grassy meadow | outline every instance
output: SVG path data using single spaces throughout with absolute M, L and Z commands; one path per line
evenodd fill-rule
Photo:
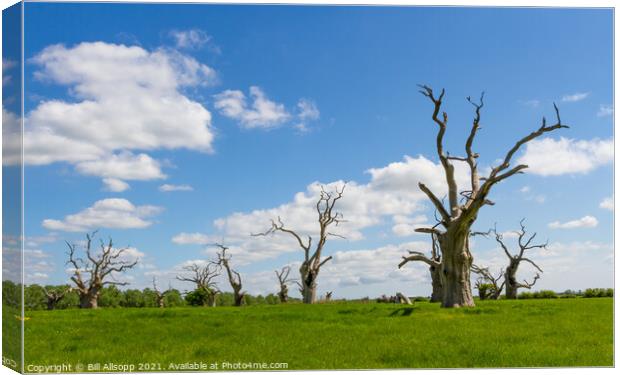
M 180 370 L 168 366 L 188 362 L 222 363 L 232 362 L 287 363 L 289 370 L 308 369 L 431 368 L 480 367 L 613 366 L 613 298 L 575 299 L 479 301 L 477 307 L 469 309 L 442 309 L 436 304 L 417 302 L 412 306 L 371 303 L 335 303 L 308 305 L 301 304 L 206 308 L 191 307 L 159 309 L 155 308 L 39 311 L 28 312 L 25 324 L 25 361 L 27 372 L 30 365 L 109 363 L 137 365 L 132 371 L 139 371 L 139 363 L 149 363 L 150 370 Z

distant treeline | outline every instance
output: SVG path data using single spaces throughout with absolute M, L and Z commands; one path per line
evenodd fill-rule
M 99 306 L 111 308 L 122 307 L 134 308 L 147 307 L 158 307 L 157 293 L 150 288 L 121 290 L 114 286 L 109 286 L 102 289 L 99 299 Z M 36 284 L 26 285 L 24 290 L 25 310 L 44 310 L 48 308 L 46 291 L 59 291 L 69 289 L 69 285 L 51 286 L 41 286 Z M 205 306 L 207 296 L 200 290 L 195 290 L 184 294 L 175 289 L 168 289 L 164 296 L 164 307 L 193 306 Z M 3 305 L 19 307 L 20 291 L 19 285 L 10 281 L 3 281 Z M 69 291 L 55 305 L 55 309 L 64 309 L 79 308 L 79 294 L 75 291 Z M 244 301 L 246 305 L 273 304 L 280 304 L 278 296 L 274 294 L 254 296 L 247 294 Z M 234 306 L 234 294 L 227 292 L 217 294 L 217 306 Z M 291 298 L 291 303 L 300 300 Z
M 150 288 L 121 290 L 114 286 L 109 286 L 101 290 L 99 301 L 99 307 L 117 308 L 122 307 L 130 308 L 151 307 L 158 307 L 157 293 Z M 610 288 L 590 288 L 583 290 L 575 291 L 569 290 L 559 293 L 549 290 L 544 290 L 533 292 L 523 292 L 519 294 L 519 299 L 585 298 L 613 297 L 615 291 Z M 69 289 L 69 285 L 45 286 L 30 284 L 24 290 L 25 310 L 44 310 L 48 308 L 48 297 L 46 292 L 61 291 Z M 203 306 L 207 304 L 208 295 L 200 289 L 185 293 L 175 289 L 168 289 L 164 295 L 164 307 L 197 306 Z M 19 307 L 20 291 L 19 285 L 10 281 L 3 281 L 3 305 Z M 248 305 L 270 305 L 281 304 L 278 295 L 272 294 L 264 296 L 260 295 L 254 296 L 246 293 L 244 303 Z M 55 309 L 64 309 L 79 308 L 79 294 L 73 290 L 66 293 L 55 305 Z M 217 306 L 234 306 L 234 293 L 224 292 L 217 295 Z M 349 300 L 349 302 L 367 303 L 376 300 L 367 298 Z M 413 302 L 428 301 L 428 297 L 410 297 Z M 300 302 L 300 299 L 291 298 L 290 302 Z M 343 300 L 333 302 L 343 302 Z

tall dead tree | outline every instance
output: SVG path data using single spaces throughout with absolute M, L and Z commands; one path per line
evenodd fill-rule
M 97 232 L 86 234 L 86 243 L 84 249 L 86 256 L 86 260 L 77 256 L 77 245 L 66 242 L 69 249 L 68 253 L 69 259 L 67 264 L 72 266 L 73 276 L 70 278 L 79 294 L 81 308 L 98 308 L 98 300 L 101 290 L 107 285 L 128 285 L 128 282 L 121 282 L 114 279 L 115 275 L 133 268 L 139 260 L 129 261 L 122 258 L 130 248 L 115 249 L 111 237 L 106 244 L 100 239 L 100 251 L 96 254 L 91 248 L 93 239 Z
M 519 251 L 515 254 L 511 254 L 507 246 L 503 240 L 503 235 L 494 228 L 493 232 L 497 241 L 509 259 L 509 264 L 505 272 L 506 299 L 516 299 L 518 295 L 518 289 L 521 288 L 531 289 L 540 277 L 538 272 L 531 282 L 524 281 L 518 283 L 516 275 L 521 262 L 525 262 L 529 263 L 541 273 L 544 271 L 531 259 L 525 257 L 525 251 L 537 248 L 546 249 L 548 243 L 540 244 L 533 244 L 532 242 L 538 233 L 534 233 L 527 238 L 523 218 L 520 222 L 520 230 L 517 231 Z
M 332 259 L 332 256 L 321 258 L 324 247 L 328 237 L 333 236 L 345 238 L 339 235 L 329 232 L 329 227 L 333 225 L 337 226 L 342 221 L 342 214 L 338 212 L 334 212 L 334 208 L 338 200 L 342 198 L 346 185 L 345 183 L 339 191 L 336 187 L 336 192 L 326 192 L 322 186 L 320 196 L 316 204 L 316 210 L 318 214 L 319 232 L 319 237 L 313 250 L 312 245 L 313 240 L 312 236 L 308 236 L 305 242 L 297 232 L 285 227 L 280 217 L 276 221 L 272 219 L 272 227 L 266 232 L 252 235 L 257 236 L 263 236 L 280 232 L 286 233 L 294 237 L 304 252 L 304 259 L 300 267 L 300 281 L 303 303 L 311 304 L 316 302 L 317 279 L 319 274 L 320 268 L 327 262 Z
M 429 267 L 432 284 L 432 292 L 430 302 L 438 302 L 442 301 L 443 294 L 441 280 L 441 255 L 439 247 L 438 249 L 436 234 L 431 233 L 432 241 L 431 257 L 427 257 L 424 253 L 416 251 L 409 251 L 410 256 L 403 256 L 403 260 L 399 263 L 398 267 L 400 268 L 410 261 L 420 261 L 426 263 Z
M 54 310 L 59 302 L 69 293 L 73 290 L 72 288 L 67 286 L 68 287 L 52 288 L 48 288 L 44 287 L 43 290 L 46 296 L 47 300 L 47 310 Z
M 441 252 L 441 277 L 443 293 L 442 307 L 474 306 L 470 280 L 470 270 L 473 260 L 469 245 L 471 228 L 477 217 L 479 211 L 483 206 L 494 204 L 488 198 L 492 188 L 498 183 L 516 174 L 522 173 L 529 166 L 522 164 L 512 166 L 512 160 L 517 151 L 526 143 L 546 133 L 562 128 L 568 128 L 561 121 L 558 108 L 554 105 L 557 122 L 549 126 L 543 116 L 541 127 L 517 141 L 509 150 L 499 164 L 491 169 L 488 176 L 480 178 L 477 161 L 479 154 L 473 151 L 473 144 L 480 125 L 484 94 L 480 98 L 480 103 L 475 103 L 468 96 L 467 100 L 475 107 L 475 115 L 465 145 L 465 157 L 450 156 L 444 149 L 443 140 L 448 124 L 448 114 L 441 109 L 445 89 L 437 97 L 429 86 L 420 86 L 422 94 L 431 100 L 433 107 L 432 120 L 437 124 L 436 151 L 444 172 L 448 194 L 448 207 L 445 207 L 441 199 L 421 181 L 418 185 L 432 203 L 440 216 L 440 227 L 418 228 L 416 232 L 436 234 Z M 463 190 L 459 190 L 455 176 L 454 162 L 465 162 L 470 167 L 470 186 Z
M 498 300 L 505 285 L 505 281 L 500 282 L 504 277 L 504 272 L 502 269 L 497 277 L 493 275 L 490 271 L 488 267 L 480 267 L 474 264 L 473 263 L 471 271 L 479 275 L 479 277 L 476 282 L 476 287 L 479 291 L 479 296 L 481 300 L 487 299 L 491 299 Z
M 218 260 L 214 263 L 225 269 L 228 277 L 229 282 L 233 290 L 234 298 L 234 302 L 235 306 L 241 306 L 244 300 L 245 294 L 242 290 L 242 282 L 240 274 L 236 271 L 231 268 L 230 263 L 231 256 L 226 254 L 226 252 L 229 248 L 223 245 L 217 243 L 213 245 L 221 249 L 221 251 L 217 253 Z
M 281 271 L 275 270 L 275 273 L 278 279 L 280 287 L 280 291 L 277 293 L 281 303 L 285 303 L 288 302 L 288 284 L 296 281 L 288 278 L 290 273 L 291 268 L 288 266 L 284 266 Z
M 218 288 L 215 280 L 219 275 L 219 266 L 212 263 L 208 263 L 205 265 L 200 265 L 196 263 L 192 263 L 182 268 L 189 273 L 187 276 L 178 275 L 177 279 L 181 281 L 191 282 L 196 285 L 196 289 L 205 293 L 207 297 L 203 304 L 205 306 L 215 307 L 217 294 L 220 292 Z

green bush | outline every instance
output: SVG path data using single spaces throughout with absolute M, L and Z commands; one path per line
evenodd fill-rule
M 600 288 L 589 288 L 587 289 L 586 289 L 583 295 L 584 298 L 592 298 L 609 297 L 613 297 L 613 289 L 609 288 L 608 289 Z
M 553 291 L 551 290 L 542 290 L 533 293 L 533 298 L 538 299 L 549 299 L 558 298 L 557 294 Z

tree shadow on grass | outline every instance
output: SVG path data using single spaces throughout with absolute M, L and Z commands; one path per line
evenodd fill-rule
M 413 313 L 416 308 L 412 307 L 402 307 L 404 308 L 397 309 L 392 312 L 389 316 L 391 317 L 395 317 L 399 316 L 403 317 L 405 316 L 409 316 Z

